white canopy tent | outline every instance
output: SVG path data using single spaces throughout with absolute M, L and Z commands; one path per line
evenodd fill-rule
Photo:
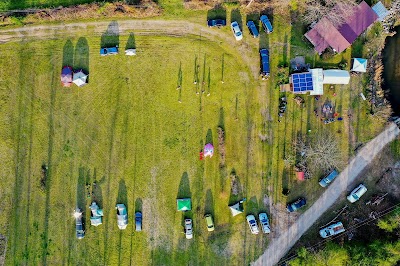
M 349 72 L 345 70 L 340 70 L 334 69 L 332 70 L 323 70 L 323 84 L 349 84 L 350 80 L 350 76 Z
M 353 66 L 351 70 L 357 72 L 366 72 L 367 66 L 367 59 L 359 58 L 354 58 L 353 61 Z
M 88 75 L 87 75 L 81 70 L 78 72 L 73 74 L 73 83 L 74 83 L 79 87 L 81 87 L 87 84 L 87 79 Z
M 136 55 L 136 49 L 126 49 L 125 51 L 125 55 L 129 56 L 133 56 Z

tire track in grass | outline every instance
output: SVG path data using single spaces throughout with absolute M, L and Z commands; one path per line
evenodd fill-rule
M 55 69 L 57 69 L 53 60 L 53 54 L 50 54 L 50 59 L 52 66 L 52 78 L 50 86 L 51 88 L 50 96 L 49 117 L 49 125 L 48 148 L 48 169 L 45 188 L 46 190 L 45 211 L 44 224 L 44 231 L 42 235 L 42 265 L 47 265 L 48 245 L 48 228 L 49 224 L 50 204 L 50 186 L 52 174 L 53 147 L 54 143 L 54 113 L 56 97 L 56 87 L 57 89 L 56 83 L 57 77 Z
M 32 157 L 33 135 L 33 126 L 34 104 L 35 92 L 34 90 L 35 86 L 31 85 L 30 94 L 30 113 L 29 122 L 30 126 L 29 133 L 29 150 L 28 155 L 29 153 L 28 163 L 27 184 L 28 184 L 27 191 L 27 203 L 28 201 L 25 221 L 27 222 L 26 227 L 25 245 L 25 249 L 24 253 L 27 260 L 29 257 L 29 242 L 28 240 L 30 232 L 30 204 L 29 204 L 31 200 L 31 186 L 32 164 Z
M 20 52 L 20 59 L 19 80 L 20 88 L 18 91 L 17 97 L 18 103 L 17 102 L 18 107 L 16 113 L 16 119 L 18 120 L 16 128 L 15 137 L 16 144 L 15 167 L 15 179 L 14 196 L 13 203 L 16 205 L 12 208 L 14 211 L 14 215 L 13 227 L 9 230 L 14 232 L 10 242 L 12 258 L 13 258 L 13 264 L 15 265 L 19 264 L 16 253 L 18 249 L 18 243 L 17 239 L 19 239 L 18 235 L 20 231 L 20 221 L 21 223 L 20 214 L 20 202 L 21 194 L 24 182 L 24 178 L 25 170 L 24 168 L 25 164 L 25 154 L 24 147 L 25 149 L 24 126 L 26 123 L 25 118 L 26 120 L 27 113 L 24 88 L 25 90 L 24 82 L 27 80 L 24 75 L 26 71 L 25 67 L 28 66 L 22 62 L 29 61 L 24 57 L 23 59 L 22 55 L 25 55 L 31 57 L 33 53 L 25 47 L 23 47 Z
M 113 158 L 113 153 L 115 136 L 116 130 L 115 128 L 119 113 L 120 111 L 121 87 L 119 84 L 117 91 L 115 109 L 114 113 L 111 118 L 110 135 L 109 141 L 110 143 L 108 163 L 107 170 L 108 175 L 107 178 L 107 182 L 106 195 L 105 199 L 103 203 L 103 208 L 110 211 L 110 187 L 112 170 L 113 166 L 112 162 Z M 108 217 L 104 217 L 104 231 L 104 246 L 103 261 L 104 265 L 108 265 L 108 256 L 107 252 L 110 251 L 107 249 L 108 245 L 108 229 L 109 221 Z

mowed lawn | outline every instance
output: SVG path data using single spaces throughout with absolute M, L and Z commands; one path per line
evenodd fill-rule
M 255 259 L 267 245 L 267 236 L 252 236 L 243 215 L 232 218 L 227 205 L 236 199 L 247 197 L 246 214 L 267 211 L 262 202 L 263 195 L 261 170 L 262 152 L 256 128 L 260 108 L 254 78 L 234 48 L 225 48 L 204 38 L 200 42 L 196 36 L 174 37 L 143 35 L 138 34 L 134 37 L 139 54 L 135 57 L 128 57 L 122 54 L 106 57 L 99 56 L 100 36 L 75 37 L 51 40 L 27 40 L 17 43 L 2 44 L 0 53 L 1 99 L 1 153 L 2 215 L 0 219 L 1 228 L 8 231 L 7 265 L 35 264 L 108 265 L 203 265 L 242 265 Z M 86 87 L 62 88 L 60 82 L 60 73 L 63 63 L 90 70 L 89 83 Z M 75 205 L 83 209 L 86 223 L 86 237 L 82 240 L 76 240 L 73 213 Z M 103 224 L 98 227 L 90 226 L 88 207 L 94 198 L 105 212 Z M 115 206 L 116 202 L 128 205 L 129 227 L 122 232 L 117 227 Z M 217 129 L 218 125 L 225 130 L 225 169 L 221 170 Z M 185 214 L 176 211 L 176 197 L 192 197 L 192 211 Z M 185 240 L 182 227 L 184 216 L 194 219 L 194 240 Z M 216 148 L 214 157 L 199 161 L 199 153 L 206 142 L 212 142 Z M 243 190 L 237 195 L 231 195 L 230 172 L 235 172 Z M 138 210 L 143 212 L 143 232 L 134 232 L 133 215 Z M 200 89 L 204 88 L 205 93 L 196 95 L 196 87 L 193 83 L 196 55 L 199 66 Z M 203 214 L 213 213 L 216 226 L 215 232 L 207 233 Z M 42 190 L 40 185 L 42 163 L 49 166 L 46 188 Z M 94 196 L 88 199 L 85 184 L 97 183 L 93 190 Z M 129 35 L 120 35 L 119 40 L 121 48 L 126 45 Z M 181 92 L 177 88 L 180 67 L 182 72 Z M 222 69 L 222 55 L 224 64 L 224 84 L 221 83 Z

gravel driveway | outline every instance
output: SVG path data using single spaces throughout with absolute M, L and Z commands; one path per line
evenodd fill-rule
M 386 129 L 362 148 L 356 156 L 340 174 L 336 179 L 326 190 L 321 196 L 305 213 L 300 216 L 298 220 L 285 231 L 276 238 L 272 239 L 268 247 L 265 251 L 263 255 L 258 258 L 252 265 L 264 265 L 262 266 L 276 265 L 279 261 L 299 239 L 316 221 L 325 212 L 337 201 L 339 197 L 345 197 L 348 187 L 354 185 L 353 183 L 362 171 L 379 153 L 386 145 L 397 137 L 400 133 L 399 128 L 392 122 Z

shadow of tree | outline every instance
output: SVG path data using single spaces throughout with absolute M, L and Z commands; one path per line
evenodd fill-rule
M 141 198 L 137 198 L 135 201 L 135 212 L 142 212 L 142 209 L 143 203 Z
M 227 13 L 226 9 L 222 4 L 218 3 L 220 4 L 215 5 L 212 9 L 208 10 L 207 15 L 207 20 L 216 19 L 225 19 L 226 21 Z
M 215 220 L 214 209 L 214 202 L 213 195 L 211 189 L 208 189 L 206 193 L 205 205 L 204 212 L 205 212 L 204 215 L 207 214 L 211 214 Z
M 212 131 L 211 129 L 208 129 L 206 137 L 206 141 L 207 145 L 208 143 L 213 144 L 213 140 Z
M 136 45 L 135 36 L 133 32 L 131 32 L 128 39 L 127 43 L 125 47 L 126 51 L 128 49 L 136 49 Z
M 119 47 L 119 25 L 117 21 L 112 21 L 108 26 L 107 30 L 102 34 L 101 39 L 101 48 L 115 47 L 115 46 Z
M 116 204 L 125 204 L 126 208 L 128 209 L 127 189 L 126 186 L 125 182 L 122 178 L 119 183 L 118 196 L 117 194 Z
M 74 55 L 74 47 L 71 40 L 67 40 L 63 48 L 63 66 L 69 66 L 73 67 L 74 61 L 73 59 Z
M 188 174 L 187 172 L 184 172 L 182 175 L 177 195 L 177 199 L 182 198 L 191 198 L 191 194 L 190 185 Z
M 240 12 L 239 8 L 236 8 L 231 11 L 231 23 L 235 21 L 237 22 L 241 30 L 243 31 L 243 27 L 242 16 Z
M 78 70 L 82 69 L 84 73 L 89 74 L 89 62 L 90 60 L 89 47 L 87 39 L 83 37 L 80 37 L 77 43 L 75 48 L 74 61 L 74 70 Z
M 242 185 L 239 178 L 236 173 L 236 170 L 233 168 L 230 173 L 231 188 L 229 200 L 229 205 L 231 205 L 239 201 L 239 200 L 243 199 L 244 195 L 243 194 L 243 190 Z

